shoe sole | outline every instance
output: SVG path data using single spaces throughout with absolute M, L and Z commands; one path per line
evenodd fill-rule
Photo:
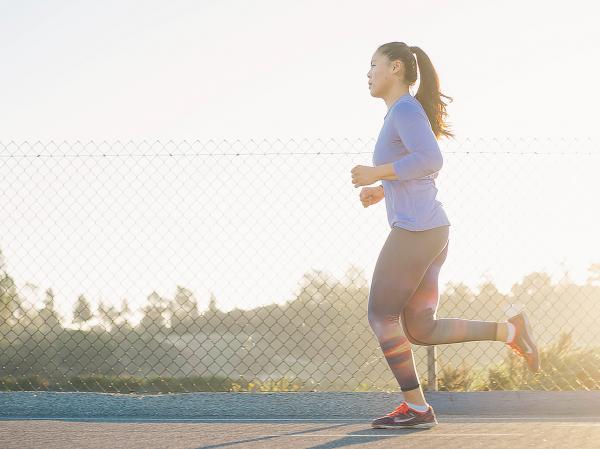
M 527 335 L 527 345 L 531 347 L 532 351 L 531 353 L 527 353 L 525 357 L 527 364 L 531 371 L 536 372 L 534 373 L 540 372 L 539 359 L 539 354 L 537 349 L 537 345 L 534 343 L 532 330 L 527 317 L 522 311 L 521 314 L 523 320 L 525 331 Z M 528 362 L 528 358 L 527 354 L 531 357 L 535 357 L 537 361 L 536 365 L 537 369 L 531 367 Z
M 523 315 L 523 317 L 528 338 L 527 344 L 532 348 L 533 352 L 531 355 L 537 361 L 536 366 L 537 369 L 531 369 L 535 372 L 540 372 L 539 359 L 539 354 L 537 346 L 533 340 L 533 333 L 528 319 L 526 315 Z
M 436 423 L 431 422 L 433 423 L 423 423 L 407 426 L 403 426 L 383 425 L 385 424 L 379 425 L 372 425 L 373 428 L 397 429 L 401 429 L 422 428 L 429 428 L 433 427 L 437 425 L 437 421 Z

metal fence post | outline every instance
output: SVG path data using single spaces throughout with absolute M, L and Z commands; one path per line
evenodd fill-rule
M 430 345 L 426 347 L 427 349 L 427 356 L 428 376 L 428 380 L 427 391 L 437 391 L 437 374 L 436 367 L 437 369 L 436 363 L 437 349 L 435 345 Z

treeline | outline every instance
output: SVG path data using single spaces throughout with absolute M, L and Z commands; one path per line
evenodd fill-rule
M 341 281 L 322 271 L 309 271 L 300 281 L 297 297 L 283 304 L 272 304 L 247 310 L 237 309 L 227 312 L 220 311 L 212 294 L 205 310 L 199 310 L 197 299 L 189 289 L 178 285 L 172 298 L 165 298 L 152 291 L 141 309 L 142 320 L 134 325 L 127 318 L 132 312 L 127 301 L 123 300 L 120 308 L 100 304 L 95 312 L 83 294 L 73 302 L 72 322 L 77 328 L 67 327 L 56 311 L 54 295 L 50 287 L 40 309 L 25 306 L 0 254 L 0 388 L 18 378 L 41 376 L 49 382 L 93 376 L 105 376 L 117 379 L 161 377 L 188 383 L 190 379 L 224 378 L 265 382 L 277 378 L 288 378 L 307 386 L 334 385 L 340 388 L 394 388 L 394 383 L 367 320 L 368 284 L 362 270 L 352 266 Z M 491 281 L 480 285 L 476 293 L 463 283 L 448 283 L 442 292 L 437 316 L 498 321 L 505 321 L 504 306 L 513 303 L 523 304 L 534 326 L 540 345 L 556 344 L 557 336 L 567 333 L 576 347 L 598 346 L 597 322 L 600 317 L 600 263 L 589 268 L 590 277 L 584 285 L 573 284 L 567 277 L 554 285 L 546 272 L 529 273 L 511 287 L 509 294 L 501 294 Z M 469 342 L 455 345 L 439 345 L 439 367 L 460 366 L 487 366 L 503 362 L 506 353 L 501 342 Z M 415 351 L 419 372 L 427 372 L 425 347 L 416 347 Z

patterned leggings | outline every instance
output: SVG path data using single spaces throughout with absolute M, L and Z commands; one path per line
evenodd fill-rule
M 368 308 L 368 321 L 378 340 L 384 355 L 402 391 L 412 390 L 420 387 L 415 367 L 411 343 L 422 345 L 435 345 L 471 341 L 496 340 L 497 322 L 460 319 L 452 318 L 436 319 L 436 312 L 439 298 L 438 291 L 438 277 L 440 269 L 446 258 L 448 249 L 449 225 L 422 231 L 412 231 L 395 227 L 391 229 L 377 260 L 369 293 Z

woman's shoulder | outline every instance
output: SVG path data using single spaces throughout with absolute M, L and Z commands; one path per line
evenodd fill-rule
M 431 130 L 431 124 L 426 112 L 419 101 L 415 98 L 411 96 L 407 96 L 399 101 L 392 107 L 390 116 L 391 125 L 396 129 L 399 134 L 404 135 L 415 132 L 422 133 L 429 132 L 426 130 Z
M 390 111 L 393 116 L 400 118 L 413 118 L 417 115 L 421 115 L 427 118 L 426 114 L 419 101 L 415 97 L 411 96 L 406 96 L 408 97 L 402 99 L 392 106 L 392 110 Z

